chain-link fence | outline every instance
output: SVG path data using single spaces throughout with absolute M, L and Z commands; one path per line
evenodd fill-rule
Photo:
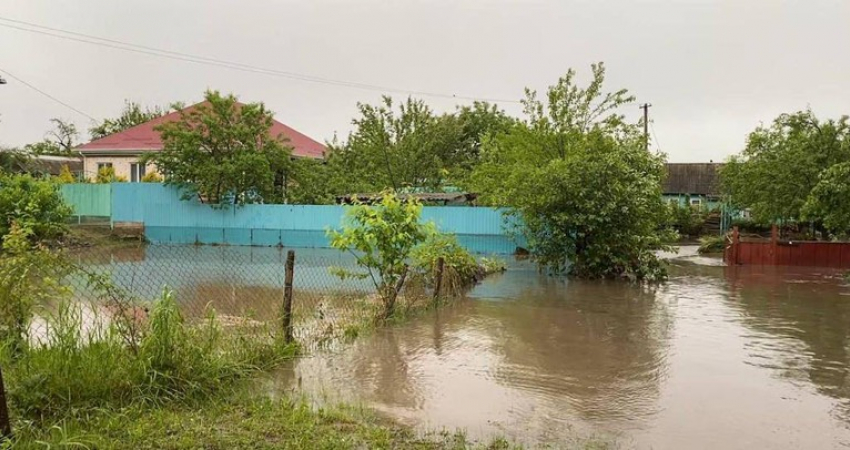
M 292 268 L 290 329 L 292 337 L 303 345 L 312 346 L 330 342 L 354 333 L 359 327 L 381 317 L 382 303 L 372 279 L 353 257 L 335 250 L 264 248 L 260 247 L 131 245 L 108 248 L 98 247 L 80 248 L 65 252 L 65 257 L 75 269 L 64 275 L 60 283 L 64 293 L 62 301 L 48 301 L 36 306 L 27 331 L 30 342 L 37 345 L 48 342 L 52 323 L 60 313 L 60 304 L 76 306 L 82 336 L 92 336 L 119 321 L 124 327 L 142 327 L 156 301 L 168 295 L 175 301 L 186 323 L 200 323 L 212 317 L 224 329 L 236 327 L 274 335 L 286 332 L 287 256 L 294 253 Z M 435 279 L 414 275 L 409 276 L 397 301 L 400 312 L 421 306 L 433 298 Z

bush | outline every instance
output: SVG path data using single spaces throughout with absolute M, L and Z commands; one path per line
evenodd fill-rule
M 396 299 L 403 287 L 408 273 L 408 262 L 414 249 L 435 233 L 433 224 L 420 223 L 422 204 L 416 198 L 402 201 L 393 192 L 384 192 L 379 203 L 374 205 L 357 204 L 347 209 L 342 230 L 327 230 L 332 247 L 353 254 L 359 265 L 368 272 L 367 277 L 371 279 L 383 304 L 383 315 L 387 319 L 393 315 Z
M 678 203 L 670 203 L 668 206 L 668 214 L 667 225 L 684 237 L 700 235 L 706 220 L 706 216 L 705 212 L 687 205 L 682 205 Z
M 104 166 L 99 169 L 95 179 L 95 183 L 102 184 L 117 182 L 128 182 L 127 178 L 123 176 L 116 176 L 115 172 L 114 167 L 110 166 Z
M 14 224 L 11 231 L 3 237 L 0 255 L 0 344 L 4 344 L 12 351 L 17 352 L 25 343 L 34 308 L 51 300 L 62 298 L 68 292 L 57 283 L 69 270 L 67 264 L 54 252 L 40 245 L 30 243 L 31 231 Z
M 698 254 L 706 254 L 721 253 L 725 250 L 726 244 L 726 236 L 705 236 L 700 238 L 700 245 L 698 249 Z
M 160 183 L 164 180 L 163 179 L 158 173 L 154 172 L 150 172 L 146 174 L 141 178 L 141 182 L 150 183 Z
M 413 249 L 411 256 L 413 266 L 429 274 L 433 274 L 441 257 L 444 261 L 444 270 L 450 270 L 463 280 L 472 280 L 478 269 L 478 265 L 474 257 L 464 248 L 459 244 L 455 235 L 437 233 L 430 236 L 425 242 Z
M 26 174 L 20 175 L 0 174 L 0 239 L 4 238 L 10 231 L 14 224 L 21 228 L 32 242 L 42 242 L 60 237 L 67 231 L 66 222 L 72 212 L 70 207 L 65 204 L 58 190 L 58 186 L 49 180 L 38 179 Z
M 57 178 L 57 182 L 64 184 L 75 183 L 77 180 L 71 172 L 68 165 L 62 165 L 60 172 Z

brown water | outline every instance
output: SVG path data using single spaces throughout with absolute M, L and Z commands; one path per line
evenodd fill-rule
M 298 385 L 314 397 L 360 402 L 403 422 L 423 429 L 464 428 L 474 439 L 502 435 L 531 445 L 548 443 L 560 446 L 574 437 L 594 436 L 616 441 L 624 448 L 734 448 L 821 449 L 850 447 L 850 286 L 833 272 L 795 269 L 724 268 L 711 259 L 691 257 L 675 260 L 670 282 L 653 290 L 619 283 L 563 281 L 536 274 L 531 268 L 519 268 L 488 280 L 473 291 L 473 298 L 397 328 L 382 329 L 332 353 L 314 355 L 283 371 L 278 382 L 291 389 Z

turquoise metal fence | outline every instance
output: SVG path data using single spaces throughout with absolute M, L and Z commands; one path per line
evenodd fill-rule
M 84 217 L 100 217 L 107 218 L 111 216 L 112 201 L 110 184 L 63 184 L 61 187 L 61 194 L 65 202 L 70 205 L 73 211 L 73 215 L 79 218 Z
M 326 234 L 327 229 L 339 227 L 344 214 L 344 206 L 294 205 L 248 205 L 223 209 L 215 209 L 193 200 L 181 200 L 177 189 L 154 183 L 114 183 L 112 187 L 112 222 L 144 222 L 146 239 L 154 243 L 177 244 L 214 244 L 293 247 L 298 248 L 328 248 L 329 244 Z M 458 235 L 459 242 L 472 251 L 480 253 L 508 254 L 515 251 L 517 245 L 506 230 L 502 210 L 490 208 L 468 207 L 424 207 L 422 219 L 433 221 L 442 231 Z

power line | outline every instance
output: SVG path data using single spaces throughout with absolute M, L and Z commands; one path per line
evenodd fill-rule
M 53 96 L 48 93 L 29 83 L 11 73 L 4 69 L 0 68 L 0 71 L 8 76 L 13 79 L 57 103 L 58 103 L 73 111 L 90 119 L 93 121 L 98 121 L 94 117 Z
M 419 96 L 447 98 L 466 100 L 479 100 L 503 103 L 522 103 L 515 100 L 467 96 L 425 91 L 403 89 L 358 82 L 320 77 L 295 72 L 279 70 L 186 53 L 173 51 L 75 32 L 8 18 L 0 17 L 0 21 L 14 23 L 25 27 L 13 25 L 9 23 L 0 23 L 0 26 L 27 32 L 94 45 L 181 61 L 222 67 L 241 71 L 281 77 L 301 81 L 376 91 L 398 93 Z
M 650 125 L 654 142 L 659 152 L 663 152 L 661 147 L 654 128 L 654 124 L 650 123 Z

